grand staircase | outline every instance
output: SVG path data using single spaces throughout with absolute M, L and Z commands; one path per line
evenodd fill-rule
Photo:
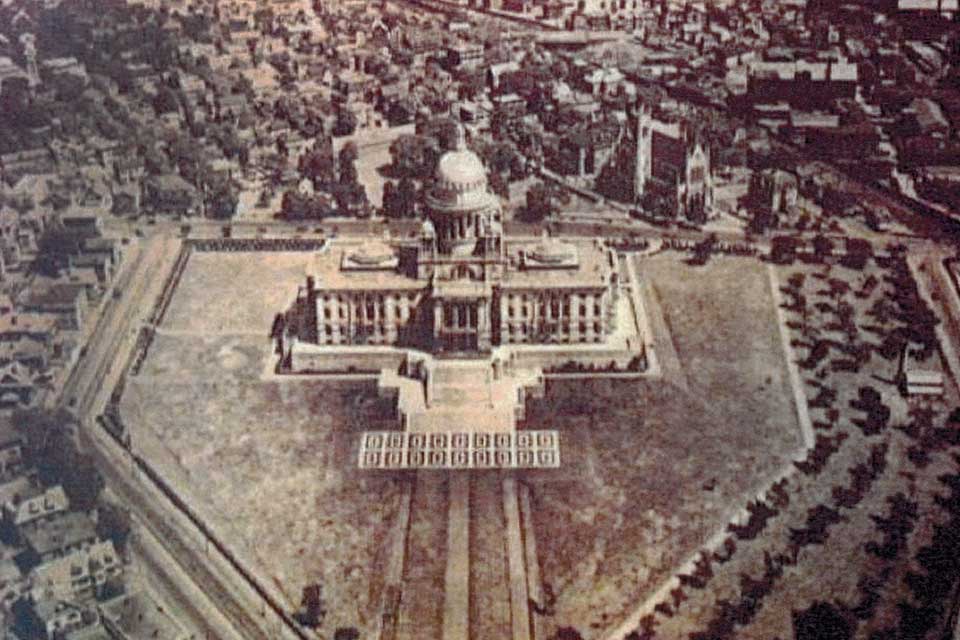
M 513 430 L 515 418 L 516 392 L 512 398 L 505 397 L 503 381 L 494 382 L 490 362 L 485 360 L 436 360 L 427 373 L 424 408 L 408 416 L 407 430 L 417 432 L 464 432 L 468 431 L 509 432 Z

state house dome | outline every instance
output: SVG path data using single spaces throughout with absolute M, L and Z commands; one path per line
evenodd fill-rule
M 449 189 L 460 191 L 467 191 L 485 188 L 487 183 L 486 170 L 481 160 L 474 151 L 464 148 L 447 152 L 440 158 L 435 175 L 436 181 Z
M 496 197 L 488 191 L 486 170 L 482 161 L 477 154 L 467 148 L 462 127 L 458 126 L 456 142 L 454 149 L 444 154 L 439 160 L 435 174 L 435 183 L 428 196 L 428 205 L 433 209 L 439 211 L 462 211 L 483 208 L 491 204 Z

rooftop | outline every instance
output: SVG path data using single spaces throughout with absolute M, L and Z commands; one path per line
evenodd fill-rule
M 151 638 L 157 640 L 183 640 L 188 636 L 177 621 L 172 617 L 146 592 L 142 592 L 129 595 L 125 595 L 105 603 L 100 607 L 103 617 L 118 628 L 129 638 Z
M 43 522 L 26 530 L 23 534 L 29 547 L 36 553 L 41 556 L 72 546 L 96 539 L 95 525 L 87 514 L 80 512 L 70 512 L 54 520 Z
M 506 241 L 506 250 L 510 266 L 506 271 L 502 286 L 506 288 L 589 288 L 605 286 L 610 270 L 609 259 L 604 248 L 593 241 L 565 239 L 561 246 L 568 252 L 575 252 L 580 264 L 574 266 L 564 263 L 553 269 L 540 265 L 535 269 L 523 269 L 521 254 L 544 248 L 541 240 Z M 427 287 L 427 282 L 410 276 L 397 270 L 377 270 L 373 272 L 361 270 L 343 270 L 341 266 L 346 258 L 360 250 L 364 243 L 358 240 L 332 242 L 328 249 L 316 253 L 308 272 L 315 278 L 317 289 L 338 291 L 420 290 Z

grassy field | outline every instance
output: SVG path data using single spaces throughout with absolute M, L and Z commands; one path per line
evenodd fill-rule
M 683 371 L 668 372 L 663 380 L 550 382 L 545 399 L 528 404 L 528 427 L 561 429 L 563 465 L 560 471 L 527 473 L 525 479 L 533 488 L 535 523 L 543 575 L 557 596 L 555 614 L 544 619 L 549 627 L 576 626 L 587 639 L 600 636 L 670 575 L 672 570 L 733 515 L 771 475 L 788 462 L 801 445 L 765 267 L 748 259 L 721 259 L 704 268 L 686 266 L 675 254 L 637 261 L 640 277 L 651 282 L 655 299 L 647 300 L 648 312 L 661 314 L 669 335 L 657 337 L 674 348 Z
M 191 256 L 166 314 L 161 328 L 168 331 L 177 331 L 201 334 L 236 333 L 269 336 L 275 315 L 288 309 L 295 297 L 299 286 L 305 285 L 306 271 L 312 256 L 311 252 L 208 252 L 194 251 Z
M 274 312 L 282 309 L 302 277 L 306 253 L 194 253 L 139 375 L 130 378 L 121 406 L 136 448 L 207 518 L 216 532 L 285 594 L 293 607 L 299 604 L 303 586 L 320 582 L 329 612 L 320 632 L 330 638 L 337 627 L 356 626 L 366 638 L 377 616 L 386 552 L 385 540 L 397 508 L 398 486 L 390 475 L 358 471 L 356 464 L 359 431 L 383 426 L 390 413 L 372 383 L 342 383 L 276 378 L 270 375 L 274 357 L 268 335 Z
M 894 360 L 880 355 L 880 338 L 904 322 L 893 312 L 887 315 L 874 312 L 895 292 L 909 289 L 909 283 L 894 281 L 892 264 L 870 264 L 862 271 L 839 266 L 799 264 L 774 268 L 782 290 L 793 350 L 800 369 L 818 443 L 830 442 L 832 446 L 811 454 L 786 477 L 777 490 L 766 490 L 761 504 L 769 515 L 752 537 L 730 536 L 735 549 L 720 561 L 714 555 L 703 582 L 674 591 L 642 625 L 656 633 L 643 637 L 705 639 L 794 637 L 796 617 L 820 602 L 849 628 L 849 637 L 867 640 L 923 638 L 930 611 L 919 598 L 928 588 L 928 569 L 918 561 L 933 542 L 935 529 L 947 521 L 944 498 L 957 471 L 957 448 L 946 444 L 950 429 L 942 429 L 946 408 L 958 402 L 951 384 L 943 400 L 906 403 L 893 385 Z M 873 423 L 857 403 L 860 388 L 874 388 L 890 415 Z M 936 350 L 921 363 L 910 364 L 934 370 L 944 370 Z M 834 364 L 849 361 L 863 346 L 865 355 L 857 368 L 835 368 Z M 817 343 L 829 344 L 825 357 L 814 365 L 811 356 Z

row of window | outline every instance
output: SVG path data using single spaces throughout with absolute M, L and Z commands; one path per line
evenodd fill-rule
M 385 305 L 381 304 L 368 303 L 365 307 L 358 308 L 358 321 L 372 321 L 375 317 L 386 318 L 386 309 Z M 408 307 L 396 307 L 396 319 L 400 322 L 406 322 L 410 316 L 410 312 Z M 337 311 L 336 317 L 343 321 L 347 318 L 347 309 L 344 307 L 339 307 Z M 328 321 L 332 319 L 333 315 L 331 308 L 325 307 L 323 311 L 323 319 Z
M 524 303 L 518 307 L 511 305 L 506 307 L 508 318 L 514 318 L 516 314 L 522 317 L 527 317 L 531 316 L 534 308 L 538 308 L 540 317 L 544 317 L 548 316 L 555 318 L 563 317 L 567 318 L 571 317 L 571 305 L 568 301 L 564 301 L 562 305 L 559 301 L 553 301 L 549 305 L 542 303 L 537 307 Z M 579 317 L 587 317 L 588 304 L 581 303 L 579 306 Z M 601 317 L 601 303 L 593 303 L 593 317 Z
M 559 323 L 552 323 L 546 326 L 540 331 L 534 331 L 528 324 L 522 323 L 513 323 L 502 325 L 502 331 L 510 335 L 525 335 L 544 332 L 552 334 L 571 334 L 571 323 L 567 322 L 561 322 Z M 584 321 L 577 324 L 577 332 L 582 335 L 586 333 L 590 325 Z M 593 322 L 592 329 L 596 334 L 601 332 L 601 322 Z
M 403 301 L 404 297 L 411 305 L 416 303 L 419 293 L 413 292 L 405 295 L 397 293 L 393 294 L 371 293 L 363 296 L 327 294 L 323 295 L 320 299 L 325 303 L 335 302 L 339 305 L 345 305 L 351 302 L 355 304 L 360 297 L 383 304 L 386 299 L 392 297 L 397 304 Z

